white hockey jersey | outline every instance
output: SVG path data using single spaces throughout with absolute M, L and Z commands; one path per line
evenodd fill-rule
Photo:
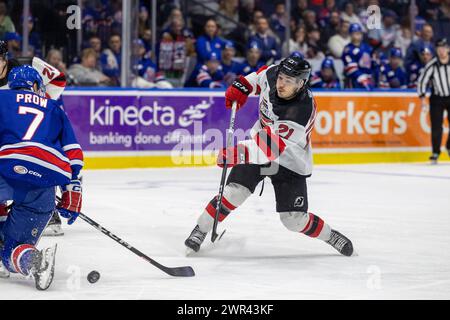
M 311 176 L 313 164 L 312 157 L 311 136 L 316 116 L 316 105 L 312 93 L 308 87 L 304 88 L 296 97 L 290 100 L 280 99 L 276 93 L 277 65 L 263 67 L 256 72 L 251 73 L 244 78 L 253 86 L 252 94 L 259 94 L 259 119 L 250 130 L 252 139 L 238 142 L 248 147 L 249 162 L 255 164 L 266 164 L 274 162 L 302 176 Z
M 46 88 L 46 97 L 52 99 L 57 100 L 61 95 L 65 88 L 66 84 L 66 78 L 64 74 L 57 69 L 37 57 L 33 57 L 32 62 L 32 67 L 36 69 L 42 77 L 44 84 Z M 8 75 L 12 68 L 20 65 L 17 60 L 12 59 L 8 61 Z M 6 78 L 0 80 L 0 89 L 9 89 L 7 82 L 7 75 Z

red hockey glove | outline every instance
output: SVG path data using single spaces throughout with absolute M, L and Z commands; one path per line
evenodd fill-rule
M 62 200 L 58 203 L 57 208 L 60 214 L 65 218 L 69 219 L 68 222 L 69 225 L 75 222 L 81 210 L 82 202 L 82 193 L 81 182 L 78 180 L 72 180 L 70 184 L 66 185 L 63 189 Z
M 240 75 L 225 92 L 225 100 L 226 108 L 231 109 L 233 101 L 237 101 L 237 109 L 240 109 L 246 102 L 249 94 L 252 92 L 253 88 L 246 78 Z
M 249 162 L 249 158 L 248 149 L 245 145 L 238 145 L 234 147 L 223 148 L 219 153 L 217 163 L 218 166 L 223 168 L 225 161 L 228 168 L 234 166 L 238 164 L 245 164 Z

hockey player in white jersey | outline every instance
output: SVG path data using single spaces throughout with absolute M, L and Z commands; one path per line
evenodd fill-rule
M 64 74 L 57 69 L 37 57 L 32 57 L 28 63 L 39 72 L 44 84 L 46 92 L 46 97 L 51 99 L 58 100 L 65 89 L 66 83 L 66 78 Z M 0 40 L 0 90 L 9 89 L 8 84 L 8 76 L 11 70 L 21 64 L 17 59 L 8 59 L 8 47 L 5 41 Z M 61 219 L 56 211 L 43 234 L 45 236 L 56 236 L 64 234 L 61 227 Z M 5 221 L 8 214 L 7 203 L 0 203 L 0 225 Z
M 218 166 L 227 165 L 232 168 L 225 187 L 219 214 L 219 222 L 223 221 L 253 193 L 257 185 L 266 177 L 270 178 L 274 187 L 277 211 L 283 224 L 288 230 L 323 240 L 345 256 L 351 256 L 353 252 L 352 242 L 345 236 L 333 229 L 318 216 L 308 211 L 308 202 L 306 178 L 312 175 L 312 159 L 311 136 L 317 111 L 315 101 L 307 84 L 311 71 L 311 66 L 307 61 L 298 56 L 293 55 L 285 59 L 278 65 L 265 66 L 245 77 L 241 76 L 228 88 L 225 95 L 227 108 L 231 108 L 233 101 L 237 102 L 238 109 L 244 106 L 249 94 L 259 94 L 259 119 L 251 129 L 251 139 L 239 142 L 236 146 L 225 149 L 219 153 Z M 197 224 L 185 242 L 186 247 L 198 252 L 207 234 L 212 230 L 216 213 L 217 195 L 209 203 L 198 219 Z

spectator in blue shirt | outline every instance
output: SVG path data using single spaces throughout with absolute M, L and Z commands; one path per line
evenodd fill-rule
M 209 19 L 206 23 L 204 28 L 205 34 L 199 37 L 196 42 L 197 63 L 201 65 L 207 60 L 211 53 L 215 53 L 218 60 L 221 60 L 221 52 L 224 44 L 224 40 L 217 36 L 218 27 L 216 23 L 213 19 Z
M 110 77 L 112 81 L 115 85 L 119 84 L 120 75 L 121 71 L 121 39 L 120 35 L 112 34 L 109 40 L 109 48 L 105 49 L 102 54 L 100 58 L 101 63 L 102 71 L 106 76 Z
M 281 54 L 279 46 L 275 37 L 269 35 L 269 26 L 268 22 L 266 18 L 263 17 L 258 19 L 256 27 L 256 33 L 249 38 L 249 43 L 256 42 L 261 49 L 262 53 L 260 61 L 265 64 L 269 64 L 276 60 L 281 58 Z

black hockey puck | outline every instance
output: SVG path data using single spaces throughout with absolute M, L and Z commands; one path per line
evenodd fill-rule
M 88 274 L 87 279 L 90 283 L 96 283 L 100 278 L 100 273 L 97 271 L 92 271 Z

